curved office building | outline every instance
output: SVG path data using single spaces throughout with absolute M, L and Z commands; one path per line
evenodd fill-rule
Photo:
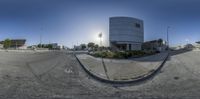
M 109 36 L 110 46 L 113 48 L 120 50 L 141 50 L 141 46 L 144 40 L 144 31 L 143 22 L 142 20 L 130 17 L 111 17 L 109 21 Z

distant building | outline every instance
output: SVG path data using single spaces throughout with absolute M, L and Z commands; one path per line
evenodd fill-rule
M 197 44 L 194 44 L 195 49 L 198 49 L 199 51 L 200 47 L 200 41 L 199 41 L 197 42 L 195 43 Z
M 166 50 L 167 46 L 167 44 L 164 40 L 160 39 L 156 40 L 155 40 L 144 42 L 142 45 L 142 49 L 145 50 L 158 51 L 162 51 Z
M 173 50 L 180 50 L 184 48 L 184 46 L 180 45 L 176 46 L 172 47 L 171 45 L 170 49 Z
M 11 42 L 9 46 L 9 48 L 15 48 L 22 49 L 26 49 L 25 42 L 26 44 L 26 39 L 12 39 L 10 40 Z M 4 41 L 1 41 L 0 44 L 4 44 Z
M 17 48 L 25 46 L 25 44 L 26 40 L 24 39 L 11 39 L 11 43 L 10 47 L 13 48 Z
M 3 49 L 3 44 L 0 44 L 0 49 Z
M 198 44 L 200 44 L 200 41 L 197 41 L 199 42 L 195 42 Z
M 109 37 L 110 47 L 115 49 L 122 50 L 141 50 L 141 46 L 144 40 L 144 31 L 143 22 L 142 20 L 130 17 L 111 17 L 109 21 Z
M 74 46 L 74 50 L 82 50 L 82 46 L 80 45 L 76 46 L 75 44 Z
M 78 45 L 74 45 L 74 48 L 72 49 L 77 50 L 89 50 L 89 49 L 86 44 L 82 44 Z
M 30 45 L 32 46 L 28 46 L 27 48 L 35 50 L 37 47 L 37 45 Z
M 58 44 L 56 43 L 51 43 L 50 46 L 51 44 L 53 49 L 57 49 L 58 48 Z
M 64 46 L 60 44 L 56 43 L 52 43 L 49 45 L 52 45 L 52 49 L 60 49 L 58 50 L 64 49 Z
M 187 44 L 183 47 L 186 49 L 191 49 L 195 48 L 195 46 L 191 44 Z
M 195 43 L 198 45 L 196 46 L 200 46 L 200 41 L 199 41 Z

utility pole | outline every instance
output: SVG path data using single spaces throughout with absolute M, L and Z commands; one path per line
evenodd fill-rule
M 40 32 L 40 49 L 42 46 L 41 47 L 42 40 L 42 34 Z
M 98 35 L 100 39 L 100 46 L 102 46 L 102 32 Z
M 168 25 L 167 30 L 167 50 L 169 50 L 169 29 L 170 27 Z
M 40 48 L 42 48 L 42 34 L 43 28 L 41 26 L 40 31 L 41 29 L 40 38 Z
M 17 48 L 17 40 L 16 42 L 16 50 Z

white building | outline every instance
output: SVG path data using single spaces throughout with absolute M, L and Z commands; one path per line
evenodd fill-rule
M 112 17 L 110 18 L 109 27 L 109 37 L 110 47 L 115 48 L 113 49 L 124 50 L 141 50 L 141 46 L 144 40 L 144 31 L 143 22 L 142 20 L 130 17 Z
M 3 44 L 0 44 L 0 49 L 3 49 Z
M 60 49 L 60 50 L 64 48 L 63 45 L 57 43 L 53 43 L 51 44 L 53 49 Z

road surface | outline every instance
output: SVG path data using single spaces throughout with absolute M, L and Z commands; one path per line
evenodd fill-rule
M 198 99 L 200 96 L 200 76 L 199 78 L 200 70 L 200 52 L 196 51 L 192 51 L 180 53 L 173 52 L 159 73 L 154 77 L 143 82 L 123 85 L 115 85 L 103 83 L 96 80 L 92 78 L 82 69 L 80 65 L 77 61 L 73 54 L 66 51 L 53 51 L 51 52 L 0 52 L 0 99 L 116 99 L 137 98 L 144 99 L 159 98 L 188 99 Z

